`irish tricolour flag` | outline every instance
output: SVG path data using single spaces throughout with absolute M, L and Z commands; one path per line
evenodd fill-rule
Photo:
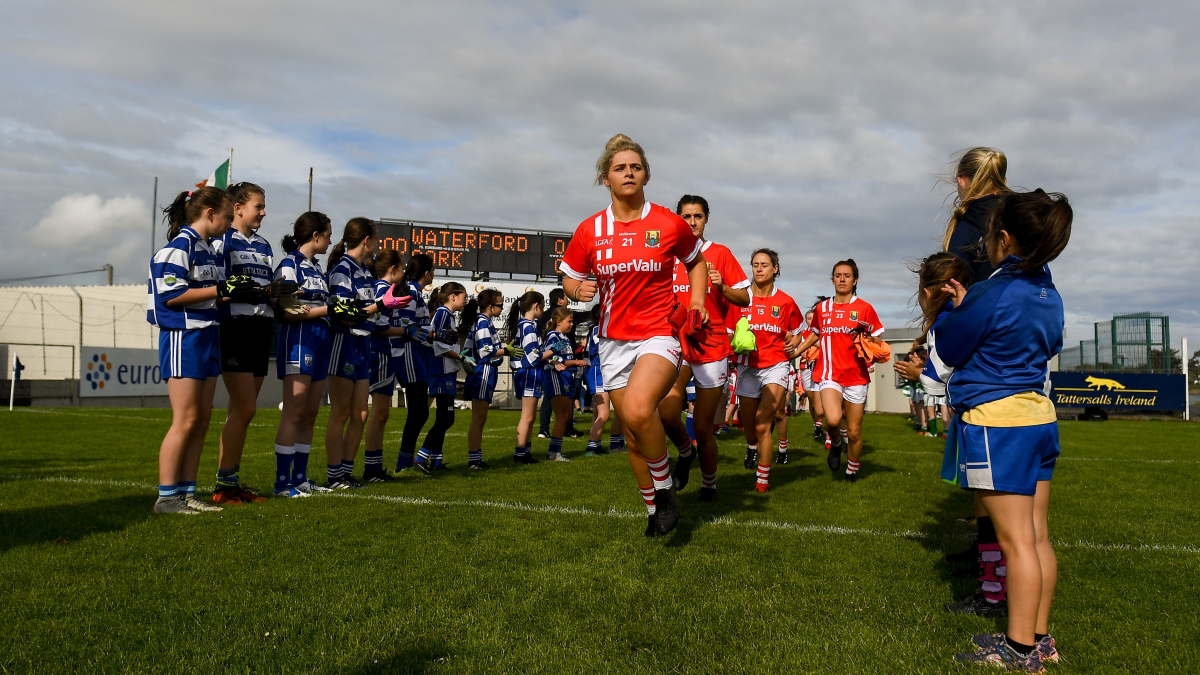
M 229 178 L 230 160 L 227 160 L 217 167 L 208 178 L 201 182 L 196 184 L 197 189 L 207 186 L 216 187 L 220 189 L 227 189 L 229 184 Z

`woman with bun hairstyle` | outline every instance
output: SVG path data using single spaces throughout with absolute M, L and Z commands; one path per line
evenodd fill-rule
M 376 300 L 372 275 L 367 266 L 377 247 L 377 233 L 374 221 L 359 216 L 346 222 L 341 241 L 333 248 L 327 264 L 331 304 L 330 312 L 332 333 L 328 375 L 330 414 L 325 436 L 328 468 L 327 475 L 330 489 L 358 489 L 364 487 L 353 475 L 354 459 L 361 440 L 366 419 L 371 371 L 371 337 L 376 327 L 372 316 L 393 303 L 397 307 L 409 303 L 408 295 L 397 297 L 390 291 L 380 300 Z
M 780 273 L 778 253 L 771 249 L 763 248 L 755 251 L 751 258 L 752 281 L 749 305 L 740 309 L 740 314 L 748 319 L 749 327 L 755 338 L 756 350 L 736 355 L 738 370 L 736 395 L 740 404 L 740 417 L 748 439 L 753 439 L 748 448 L 744 464 L 745 468 L 756 468 L 755 491 L 767 493 L 773 457 L 772 433 L 777 416 L 787 395 L 791 366 L 789 360 L 796 352 L 794 346 L 804 325 L 802 313 L 792 298 L 774 286 Z
M 1006 560 L 1008 621 L 1006 633 L 977 635 L 972 639 L 980 651 L 957 655 L 960 661 L 1001 665 L 1014 670 L 1042 673 L 1042 662 L 1059 660 L 1056 644 L 1048 629 L 1048 619 L 1057 579 L 1056 557 L 1047 532 L 1050 483 L 1060 450 L 1055 407 L 1043 389 L 1048 376 L 1047 362 L 1062 349 L 1065 319 L 1063 303 L 1054 286 L 1048 266 L 1068 245 L 1074 215 L 1065 195 L 1038 191 L 1006 195 L 991 213 L 984 244 L 996 273 L 966 289 L 955 279 L 943 289 L 955 295 L 955 308 L 935 321 L 936 355 L 943 365 L 954 370 L 946 382 L 948 401 L 960 416 L 953 432 L 959 451 L 960 486 L 980 492 L 980 500 L 993 523 Z
M 399 311 L 401 323 L 407 332 L 403 337 L 405 344 L 397 372 L 399 383 L 404 387 L 406 416 L 396 468 L 397 472 L 412 468 L 421 431 L 429 416 L 429 369 L 434 357 L 429 341 L 430 312 L 424 298 L 424 290 L 433 280 L 433 260 L 428 254 L 416 253 L 410 256 L 404 268 L 402 292 L 407 291 L 411 300 L 409 305 Z
M 954 207 L 943 235 L 942 249 L 964 259 L 971 265 L 973 277 L 977 280 L 987 279 L 995 268 L 991 263 L 984 242 L 989 214 L 1002 196 L 1012 192 L 1006 183 L 1007 159 L 1003 152 L 990 147 L 973 147 L 962 152 L 956 164 L 952 181 L 956 189 Z
M 707 265 L 701 249 L 703 244 L 683 219 L 668 209 L 648 202 L 644 189 L 651 175 L 643 147 L 620 133 L 609 140 L 598 162 L 596 183 L 608 188 L 612 204 L 585 220 L 577 228 L 560 264 L 566 293 L 572 301 L 588 302 L 598 295 L 601 307 L 599 347 L 604 384 L 630 439 L 630 461 L 649 515 L 647 536 L 663 536 L 675 528 L 679 518 L 664 430 L 657 408 L 677 380 L 681 357 L 678 330 L 670 323 L 677 300 L 671 282 L 676 258 L 687 268 L 690 289 L 685 332 L 697 334 L 707 320 L 704 295 L 708 285 Z
M 523 294 L 512 304 L 506 321 L 507 333 L 515 348 L 510 355 L 510 366 L 512 370 L 515 391 L 521 402 L 521 414 L 517 427 L 514 464 L 529 464 L 538 463 L 531 453 L 531 441 L 538 408 L 538 400 L 542 394 L 541 363 L 553 353 L 544 351 L 537 330 L 537 321 L 543 316 L 545 299 L 541 293 L 531 290 Z
M 397 479 L 389 474 L 384 467 L 383 454 L 385 428 L 389 418 L 393 395 L 396 387 L 396 376 L 404 346 L 403 337 L 406 331 L 402 324 L 399 309 L 386 309 L 375 315 L 375 327 L 371 339 L 372 361 L 369 391 L 371 404 L 366 427 L 363 481 L 370 483 L 382 483 L 393 482 Z M 377 252 L 371 265 L 375 277 L 374 290 L 376 300 L 384 300 L 395 285 L 402 280 L 403 260 L 398 251 L 389 249 Z M 406 295 L 407 289 L 402 288 L 401 293 Z
M 702 481 L 700 500 L 706 502 L 715 501 L 718 448 L 713 426 L 728 379 L 729 358 L 732 354 L 728 333 L 736 319 L 737 309 L 750 303 L 750 281 L 729 248 L 704 238 L 710 215 L 709 204 L 704 197 L 685 194 L 678 202 L 675 212 L 688 224 L 692 232 L 702 241 L 701 250 L 706 262 L 705 303 L 708 320 L 698 335 L 686 337 L 681 341 L 683 359 L 676 382 L 658 408 L 667 435 L 679 452 L 673 479 L 678 491 L 689 483 L 689 473 L 698 448 L 700 458 Z M 689 272 L 677 259 L 673 274 L 673 287 L 680 308 L 686 307 L 690 297 Z M 694 379 L 694 408 L 689 412 L 690 430 L 681 420 L 689 382 Z
M 160 372 L 166 383 L 172 409 L 172 421 L 159 450 L 159 493 L 153 509 L 156 513 L 195 515 L 201 511 L 218 511 L 222 508 L 195 499 L 195 489 L 198 466 L 208 425 L 220 367 L 219 354 L 219 303 L 232 299 L 245 302 L 257 298 L 257 286 L 249 277 L 221 280 L 219 258 L 209 242 L 225 233 L 233 218 L 232 204 L 224 191 L 206 186 L 193 192 L 181 192 L 164 211 L 168 227 L 168 243 L 154 254 L 149 268 L 147 321 L 159 328 Z
M 467 433 L 468 449 L 468 470 L 482 470 L 490 467 L 482 456 L 483 431 L 498 380 L 498 370 L 504 356 L 509 354 L 509 349 L 498 341 L 494 321 L 503 311 L 504 296 L 499 290 L 489 288 L 481 291 L 464 307 L 461 325 L 467 332 L 462 352 L 474 358 L 475 364 L 467 378 L 463 397 L 471 401 L 472 409 L 471 422 Z
M 240 481 L 239 469 L 248 428 L 256 413 L 256 401 L 268 369 L 273 328 L 273 300 L 267 297 L 273 274 L 273 251 L 268 241 L 257 233 L 265 216 L 265 194 L 262 188 L 252 183 L 243 182 L 229 186 L 227 192 L 233 205 L 234 216 L 231 227 L 220 237 L 212 240 L 224 279 L 247 275 L 264 290 L 256 302 L 233 302 L 221 304 L 220 344 L 222 377 L 229 395 L 228 414 L 220 437 L 218 465 L 213 503 L 261 502 L 267 499 Z
M 831 274 L 835 295 L 814 308 L 814 333 L 800 344 L 796 353 L 802 353 L 810 347 L 819 343 L 820 351 L 814 371 L 814 386 L 820 393 L 825 429 L 832 440 L 827 460 L 831 472 L 840 469 L 840 457 L 844 446 L 848 455 L 845 479 L 853 483 L 857 478 L 862 447 L 861 428 L 870 380 L 869 366 L 858 353 L 855 343 L 858 334 L 873 342 L 880 342 L 884 328 L 874 308 L 856 295 L 859 271 L 853 258 L 836 262 Z M 843 416 L 847 425 L 845 439 L 840 428 Z
M 431 346 L 434 357 L 429 366 L 429 391 L 434 396 L 435 421 L 416 457 L 414 466 L 426 473 L 446 469 L 443 459 L 444 434 L 453 426 L 455 416 L 454 403 L 457 385 L 457 372 L 464 364 L 473 370 L 475 363 L 471 356 L 459 348 L 459 337 L 455 315 L 466 306 L 466 290 L 459 282 L 447 282 L 431 294 L 431 305 L 434 309 L 429 331 L 432 342 Z
M 326 252 L 331 244 L 332 228 L 330 219 L 323 213 L 309 211 L 297 217 L 290 234 L 284 236 L 280 245 L 285 253 L 274 272 L 274 281 L 295 283 L 298 289 L 296 297 L 280 299 L 275 316 L 280 322 L 277 346 L 277 376 L 282 380 L 283 406 L 275 441 L 276 472 L 275 495 L 283 497 L 298 497 L 329 491 L 309 478 L 308 464 L 315 424 L 328 375 L 330 332 L 328 313 L 329 289 L 317 256 Z

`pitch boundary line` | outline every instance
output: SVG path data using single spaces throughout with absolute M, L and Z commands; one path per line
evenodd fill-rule
M 1184 459 L 1160 459 L 1138 458 L 1108 458 L 1065 456 L 1060 455 L 1056 461 L 1086 461 L 1109 462 L 1125 462 L 1167 464 L 1178 463 L 1190 464 L 1200 463 L 1200 460 Z M 941 459 L 942 453 L 883 449 L 881 450 L 873 450 L 866 455 L 878 453 L 885 454 L 895 454 L 921 456 Z
M 416 497 L 338 493 L 330 495 L 335 498 L 368 500 L 414 506 L 457 507 L 480 508 L 538 513 L 632 519 L 644 517 L 644 512 L 623 510 L 615 507 L 604 509 L 531 504 L 482 499 L 464 500 L 444 500 Z M 739 520 L 724 515 L 714 518 L 701 520 L 699 524 L 752 529 L 768 529 L 806 534 L 825 534 L 850 536 L 861 535 L 913 540 L 959 540 L 967 537 L 938 535 L 911 530 L 893 531 L 825 525 L 809 525 L 767 520 Z M 1200 555 L 1200 547 L 1163 544 L 1124 544 L 1102 543 L 1085 540 L 1052 542 L 1055 548 L 1121 552 L 1164 552 Z M 135 481 L 57 476 L 38 477 L 12 474 L 0 476 L 8 479 L 138 488 L 149 490 L 156 486 Z

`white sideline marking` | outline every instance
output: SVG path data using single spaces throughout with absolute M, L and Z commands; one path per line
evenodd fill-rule
M 584 507 L 568 507 L 549 505 L 539 505 L 491 500 L 441 500 L 417 497 L 341 493 L 330 495 L 335 498 L 360 499 L 418 506 L 457 507 L 473 507 L 539 513 L 593 516 L 627 519 L 644 518 L 644 512 L 623 510 L 614 507 L 607 509 L 591 509 Z M 861 535 L 885 537 L 901 539 L 952 540 L 966 537 L 934 535 L 911 530 L 893 531 L 823 525 L 805 525 L 778 521 L 760 520 L 737 520 L 726 515 L 701 522 L 714 526 L 770 529 L 806 534 Z M 1105 551 L 1145 552 L 1149 551 L 1200 554 L 1200 547 L 1156 544 L 1114 544 L 1077 540 L 1052 542 L 1055 547 Z M 154 489 L 154 485 L 140 482 L 105 479 L 93 479 L 63 476 L 39 477 L 9 474 L 0 476 L 6 479 L 69 483 Z
M 1060 455 L 1056 461 L 1086 461 L 1119 462 L 1156 463 L 1164 464 L 1179 463 L 1200 463 L 1200 460 L 1182 459 L 1158 459 L 1136 458 L 1106 458 L 1067 456 Z M 874 450 L 870 453 L 911 455 L 941 458 L 942 452 L 905 451 L 884 449 L 882 450 Z

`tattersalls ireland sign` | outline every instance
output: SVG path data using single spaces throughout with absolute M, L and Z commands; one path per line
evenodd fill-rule
M 1138 410 L 1183 411 L 1186 403 L 1186 383 L 1183 375 L 1076 372 L 1051 372 L 1051 399 L 1056 406 L 1079 408 L 1095 407 L 1111 410 Z

